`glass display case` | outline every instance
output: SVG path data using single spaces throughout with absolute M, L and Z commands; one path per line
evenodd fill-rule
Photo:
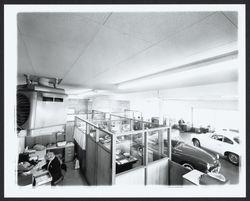
M 143 153 L 144 145 L 143 137 L 142 133 L 137 133 L 139 134 L 131 134 L 118 136 L 116 142 L 116 173 L 120 173 L 133 168 L 138 167 L 143 165 L 143 159 L 144 151 Z

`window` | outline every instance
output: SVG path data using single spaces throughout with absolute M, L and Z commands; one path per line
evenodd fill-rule
M 233 144 L 233 143 L 229 138 L 225 137 L 224 138 L 224 142 L 226 143 Z
M 54 102 L 63 102 L 63 98 L 56 98 L 55 97 Z
M 214 135 L 210 138 L 220 141 L 223 141 L 223 136 L 221 135 L 216 135 L 218 134 Z
M 53 102 L 53 97 L 43 97 L 43 101 L 45 101 L 48 102 L 46 101 Z
M 237 137 L 233 138 L 234 141 L 239 144 L 239 139 L 240 138 Z

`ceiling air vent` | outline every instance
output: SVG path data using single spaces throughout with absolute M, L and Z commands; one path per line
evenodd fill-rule
M 18 93 L 17 96 L 17 123 L 18 127 L 22 127 L 24 123 L 28 120 L 30 113 L 30 103 L 29 99 L 25 95 Z

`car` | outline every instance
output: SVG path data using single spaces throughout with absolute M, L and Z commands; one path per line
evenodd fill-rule
M 237 132 L 234 132 L 226 130 L 227 131 L 223 130 L 222 131 L 210 133 L 202 134 L 193 134 L 191 138 L 194 146 L 204 148 L 208 150 L 210 150 L 217 153 L 222 156 L 227 158 L 231 163 L 235 165 L 239 165 L 240 159 L 240 147 L 239 136 Z
M 205 173 L 219 173 L 221 166 L 219 159 L 219 155 L 217 154 L 211 154 L 204 150 L 200 148 L 196 147 L 192 145 L 189 145 L 181 141 L 173 139 L 171 142 L 172 150 L 171 148 L 172 153 L 171 157 L 173 161 L 191 170 L 195 169 Z M 152 139 L 153 138 L 149 139 L 149 143 L 148 147 L 149 149 L 153 154 L 153 159 L 156 160 L 160 158 L 158 152 L 159 148 L 158 144 L 158 140 Z M 164 139 L 164 154 L 168 156 L 168 140 Z
M 205 173 L 211 172 L 215 173 L 219 173 L 221 165 L 219 159 L 219 155 L 217 155 L 211 154 L 204 150 L 194 146 L 190 145 L 187 144 L 181 141 L 175 140 L 171 140 L 172 150 L 172 161 L 173 161 L 180 164 L 185 167 L 191 170 L 195 169 Z M 165 146 L 167 142 L 168 141 L 164 141 Z

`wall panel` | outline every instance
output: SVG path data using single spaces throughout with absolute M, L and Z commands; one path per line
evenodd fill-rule
M 146 172 L 147 178 L 147 185 L 167 185 L 168 183 L 168 158 L 166 158 L 150 163 L 147 167 L 147 174 Z

